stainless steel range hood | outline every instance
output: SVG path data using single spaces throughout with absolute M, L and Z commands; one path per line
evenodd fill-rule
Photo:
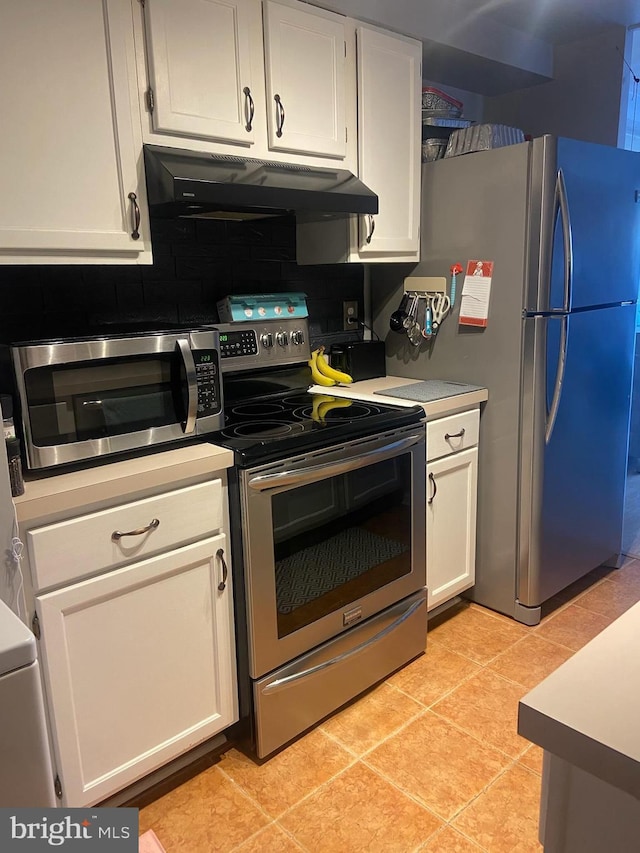
M 223 216 L 228 213 L 234 218 L 275 215 L 301 211 L 322 214 L 373 214 L 378 212 L 378 197 L 348 170 L 305 166 L 223 156 L 145 144 L 144 153 L 149 205 L 152 215 L 167 217 L 190 217 Z

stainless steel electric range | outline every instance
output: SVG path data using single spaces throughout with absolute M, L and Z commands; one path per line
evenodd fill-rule
M 241 710 L 250 738 L 250 748 L 258 758 L 266 757 L 379 680 L 424 651 L 426 639 L 425 550 L 425 432 L 423 408 L 392 406 L 332 398 L 330 387 L 323 396 L 309 394 L 309 334 L 306 320 L 287 319 L 252 323 L 218 324 L 225 405 L 225 427 L 209 439 L 234 451 L 235 466 L 230 475 L 230 507 L 237 614 Z

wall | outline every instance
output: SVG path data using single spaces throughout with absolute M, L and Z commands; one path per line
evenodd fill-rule
M 217 321 L 216 301 L 230 293 L 301 291 L 308 295 L 312 338 L 328 343 L 354 336 L 342 333 L 342 299 L 357 300 L 363 309 L 363 267 L 358 265 L 299 267 L 295 261 L 295 220 L 292 216 L 248 222 L 228 222 L 217 220 L 152 220 L 153 265 L 8 266 L 0 267 L 0 278 L 3 288 L 3 309 L 0 313 L 0 342 L 78 335 L 99 331 L 109 332 L 109 325 L 125 322 L 169 325 L 179 323 L 197 324 Z
M 521 128 L 525 133 L 537 136 L 548 133 L 616 146 L 618 142 L 621 91 L 624 78 L 624 56 L 626 31 L 624 27 L 611 26 L 594 36 L 554 47 L 554 80 L 531 88 L 496 97 L 485 99 L 485 121 L 501 123 Z

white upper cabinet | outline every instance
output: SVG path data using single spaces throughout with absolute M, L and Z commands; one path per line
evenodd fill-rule
M 325 17 L 318 13 L 312 13 L 301 7 L 294 7 L 264 0 L 264 32 L 268 135 L 269 149 L 314 154 L 343 159 L 346 154 L 345 79 L 346 38 L 344 20 L 336 16 Z
M 152 115 L 153 129 L 158 132 L 229 141 L 249 145 L 254 142 L 253 122 L 256 96 L 262 101 L 262 94 L 254 91 L 251 69 L 249 29 L 251 9 L 259 15 L 259 4 L 240 0 L 146 0 L 144 9 L 147 37 L 149 72 L 153 103 Z
M 128 0 L 58 0 L 54 4 L 48 0 L 3 0 L 0 16 L 0 113 L 3 123 L 0 144 L 0 263 L 70 263 L 151 262 L 141 144 L 140 118 L 137 105 L 135 60 L 131 8 Z
M 343 17 L 290 0 L 275 2 L 256 0 L 144 0 L 131 0 L 134 15 L 139 101 L 144 142 L 217 154 L 314 165 L 334 164 L 356 170 L 355 27 Z
M 414 41 L 359 25 L 356 29 L 358 89 L 358 150 L 359 178 L 379 196 L 379 214 L 359 217 L 358 252 L 364 261 L 377 254 L 396 254 L 418 260 L 419 237 L 421 158 L 421 45 Z
M 420 237 L 419 233 L 421 178 L 421 44 L 415 40 L 358 24 L 356 28 L 357 100 L 357 170 L 359 179 L 378 196 L 379 212 L 373 215 L 335 217 L 321 221 L 316 217 L 297 216 L 297 261 L 302 264 L 357 262 L 414 262 L 419 260 Z

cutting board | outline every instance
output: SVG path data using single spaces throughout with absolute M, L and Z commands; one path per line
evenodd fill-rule
M 483 389 L 479 386 L 463 383 L 434 379 L 374 392 L 380 395 L 411 400 L 422 403 Z

